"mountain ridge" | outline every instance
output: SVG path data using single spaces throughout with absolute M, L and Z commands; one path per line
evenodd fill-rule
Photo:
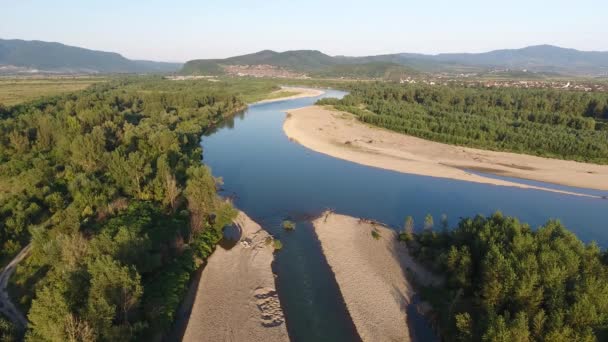
M 176 71 L 181 67 L 181 63 L 175 63 L 128 59 L 119 53 L 94 50 L 64 44 L 56 42 L 48 42 L 37 40 L 5 39 L 0 39 L 0 66 L 10 66 L 23 69 L 27 72 L 33 71 L 55 73 L 159 73 Z
M 478 53 L 442 53 L 438 54 L 400 53 L 356 57 L 348 56 L 332 56 L 317 50 L 292 50 L 280 52 L 266 49 L 253 53 L 221 59 L 194 59 L 183 64 L 177 63 L 129 59 L 118 53 L 88 49 L 55 42 L 47 42 L 38 40 L 0 39 L 0 73 L 83 73 L 87 74 L 104 73 L 178 73 L 188 75 L 226 75 L 226 66 L 246 65 L 263 65 L 278 69 L 290 71 L 294 74 L 327 77 L 369 77 L 373 78 L 425 72 L 443 72 L 454 73 L 485 72 L 495 70 L 510 70 L 578 76 L 608 76 L 608 51 L 584 51 L 545 44 L 529 46 L 517 49 L 501 49 Z
M 342 56 L 331 56 L 316 50 L 295 50 L 280 52 L 265 50 L 253 53 L 221 59 L 197 59 L 186 62 L 180 72 L 184 74 L 202 73 L 212 70 L 218 74 L 222 73 L 221 65 L 256 65 L 265 64 L 294 70 L 314 73 L 339 65 L 357 65 L 382 62 L 396 64 L 419 71 L 425 72 L 458 71 L 462 69 L 484 70 L 500 68 L 507 69 L 517 69 L 541 72 L 560 73 L 566 75 L 579 75 L 594 76 L 608 74 L 608 51 L 584 51 L 545 44 L 529 46 L 517 49 L 502 49 L 479 53 L 443 53 L 434 55 L 415 53 L 400 53 L 358 57 Z

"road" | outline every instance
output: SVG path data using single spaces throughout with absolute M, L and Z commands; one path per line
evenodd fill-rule
M 27 327 L 27 321 L 23 314 L 19 311 L 11 301 L 7 291 L 8 280 L 15 270 L 16 266 L 28 255 L 31 248 L 31 244 L 29 244 L 18 253 L 15 257 L 0 273 L 0 312 L 8 318 L 18 329 L 23 330 Z

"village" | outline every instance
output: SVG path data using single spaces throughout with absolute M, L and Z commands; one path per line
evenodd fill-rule
M 557 89 L 578 91 L 591 92 L 603 92 L 608 91 L 608 84 L 599 82 L 564 80 L 555 81 L 541 80 L 511 80 L 507 79 L 495 80 L 474 79 L 466 80 L 455 78 L 432 77 L 419 79 L 409 78 L 399 80 L 401 83 L 422 83 L 430 85 L 459 86 L 470 87 L 503 88 L 547 89 Z

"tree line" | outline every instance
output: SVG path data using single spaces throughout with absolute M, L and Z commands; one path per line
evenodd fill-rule
M 175 82 L 154 78 L 127 78 L 96 85 L 77 93 L 47 98 L 0 109 L 0 258 L 5 262 L 28 243 L 32 243 L 32 252 L 13 277 L 11 286 L 30 323 L 25 339 L 48 341 L 104 341 L 157 339 L 168 331 L 194 271 L 211 253 L 221 237 L 221 229 L 237 214 L 232 206 L 218 197 L 216 191 L 219 181 L 201 161 L 200 137 L 204 132 L 245 107 L 245 96 L 260 96 L 276 89 L 271 83 L 234 81 L 220 82 L 197 81 Z
M 350 86 L 351 93 L 341 100 L 330 99 L 322 100 L 318 104 L 330 104 L 357 115 L 361 121 L 403 133 L 439 142 L 479 148 L 606 164 L 608 159 L 608 94 L 558 90 L 501 88 L 495 89 L 418 85 L 405 85 L 386 83 L 358 83 Z
M 423 297 L 431 303 L 438 313 L 435 318 L 445 341 L 588 341 L 605 340 L 608 336 L 608 253 L 602 251 L 595 243 L 585 244 L 579 240 L 559 222 L 551 221 L 535 230 L 513 218 L 497 213 L 489 217 L 462 218 L 455 229 L 433 230 L 432 217 L 427 216 L 424 230 L 417 234 L 413 234 L 413 220 L 408 218 L 400 238 L 407 242 L 412 254 L 427 267 L 445 276 L 444 286 L 423 288 L 421 292 Z

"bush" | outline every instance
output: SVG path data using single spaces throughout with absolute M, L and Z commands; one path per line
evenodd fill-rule
M 273 241 L 273 245 L 275 252 L 276 250 L 280 250 L 284 247 L 283 246 L 280 240 L 276 239 L 274 239 Z
M 297 227 L 296 226 L 295 222 L 288 220 L 284 220 L 282 224 L 282 227 L 286 230 L 293 230 Z
M 202 233 L 197 236 L 191 244 L 196 256 L 203 260 L 207 258 L 212 254 L 215 249 L 216 244 L 221 240 L 222 236 L 221 232 L 215 229 L 205 229 Z
M 7 342 L 17 341 L 17 335 L 16 330 L 13 324 L 2 316 L 0 316 L 0 341 Z
M 405 232 L 401 232 L 400 234 L 399 232 L 398 239 L 400 241 L 407 242 L 412 241 L 414 237 L 413 236 L 411 233 Z
M 373 229 L 371 232 L 372 237 L 376 240 L 379 240 L 381 236 L 380 232 L 376 229 Z
M 325 98 L 317 100 L 316 105 L 336 105 L 340 103 L 340 100 L 336 98 Z

